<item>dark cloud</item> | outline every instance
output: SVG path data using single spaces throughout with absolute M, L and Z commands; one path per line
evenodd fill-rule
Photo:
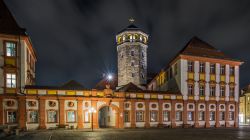
M 135 17 L 137 25 L 150 34 L 150 42 L 148 52 L 148 60 L 149 72 L 158 72 L 186 43 L 191 37 L 195 35 L 213 45 L 230 56 L 243 60 L 245 63 L 241 68 L 241 82 L 243 86 L 249 83 L 250 75 L 247 73 L 250 68 L 249 59 L 250 45 L 250 1 L 246 0 L 236 1 L 238 0 L 207 0 L 205 1 L 195 0 L 131 0 L 45 0 L 37 1 L 31 0 L 5 0 L 20 25 L 26 28 L 32 39 L 35 48 L 38 54 L 37 73 L 37 84 L 46 85 L 52 85 L 61 84 L 73 78 L 88 87 L 92 87 L 102 76 L 102 73 L 110 71 L 115 73 L 117 69 L 115 37 L 115 34 L 127 26 L 129 17 Z

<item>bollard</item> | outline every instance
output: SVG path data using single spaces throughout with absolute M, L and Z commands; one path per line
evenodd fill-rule
M 20 133 L 20 129 L 16 129 L 15 132 L 16 130 L 16 134 L 18 137 Z

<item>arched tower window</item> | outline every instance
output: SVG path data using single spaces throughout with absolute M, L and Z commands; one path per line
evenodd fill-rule
M 124 34 L 123 36 L 123 41 L 127 40 L 126 39 L 126 36 Z
M 131 56 L 134 56 L 134 51 L 131 51 Z
M 144 37 L 144 43 L 147 43 L 147 39 L 148 38 Z
M 134 66 L 134 61 L 132 61 L 131 64 L 131 66 Z
M 142 73 L 141 73 L 141 78 L 145 79 L 144 78 L 144 74 Z
M 130 42 L 132 42 L 133 38 L 133 37 L 130 33 L 129 38 Z
M 122 41 L 120 35 L 118 38 L 118 43 L 119 45 Z

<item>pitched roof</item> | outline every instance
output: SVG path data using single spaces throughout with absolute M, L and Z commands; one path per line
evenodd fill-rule
M 129 83 L 126 85 L 125 85 L 115 91 L 129 92 L 135 92 L 142 91 L 144 90 L 140 88 L 131 82 Z
M 113 90 L 118 86 L 118 80 L 117 76 L 114 75 L 112 80 L 110 80 L 110 81 L 105 78 L 104 78 L 101 80 L 96 84 L 94 89 L 96 89 L 101 90 L 106 89 L 106 85 L 110 85 L 110 89 L 114 89 Z
M 193 37 L 186 45 L 178 54 L 179 56 L 179 54 L 195 56 L 206 57 L 211 58 L 224 59 L 229 60 L 233 60 L 233 59 L 226 55 L 224 53 L 217 49 L 212 46 L 206 42 L 202 40 L 197 37 Z
M 48 86 L 32 85 L 27 85 L 26 84 L 25 89 L 48 89 L 63 90 L 85 90 L 84 86 L 77 82 L 73 80 L 69 81 L 61 86 Z
M 15 19 L 4 2 L 3 0 L 0 0 L 0 33 L 6 34 L 19 35 L 26 35 L 25 29 L 20 27 L 17 23 Z
M 250 93 L 250 84 L 246 86 L 242 89 L 243 91 L 243 95 L 246 93 Z
M 119 32 L 118 33 L 118 34 L 123 32 L 126 31 L 140 31 L 144 32 L 144 31 L 140 29 L 140 28 L 133 24 L 131 24 L 129 25 L 125 28 Z
M 60 89 L 71 90 L 84 90 L 85 89 L 84 86 L 74 80 L 71 80 L 69 81 L 60 87 Z

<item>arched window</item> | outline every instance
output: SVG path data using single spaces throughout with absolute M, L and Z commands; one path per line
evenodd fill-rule
M 120 44 L 122 42 L 121 37 L 120 35 L 118 38 L 118 42 L 117 40 L 118 44 Z
M 132 42 L 133 38 L 133 37 L 130 33 L 129 38 L 130 42 Z
M 144 43 L 147 43 L 147 39 L 148 38 L 144 37 Z
M 126 39 L 126 36 L 124 34 L 123 36 L 123 41 L 127 40 Z
M 144 79 L 144 75 L 145 74 L 141 73 L 141 78 Z

